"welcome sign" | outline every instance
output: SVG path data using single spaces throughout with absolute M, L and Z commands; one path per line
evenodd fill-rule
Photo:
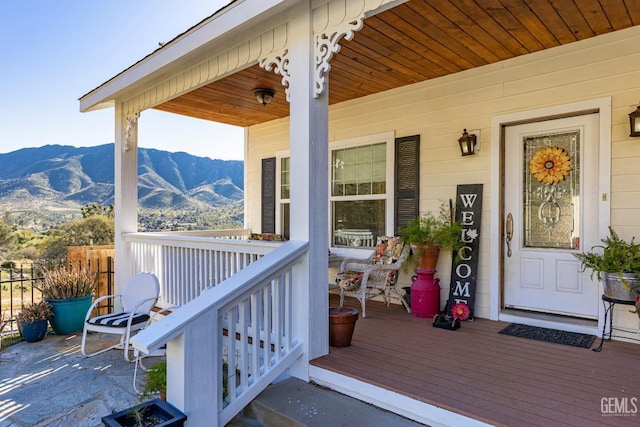
M 455 220 L 462 222 L 462 230 L 460 239 L 463 245 L 459 252 L 459 256 L 454 256 L 454 262 L 452 263 L 451 282 L 447 307 L 447 315 L 452 306 L 460 301 L 467 304 L 470 310 L 470 315 L 469 319 L 473 319 L 474 315 L 475 294 L 477 281 L 477 275 L 482 205 L 482 184 L 457 185 Z

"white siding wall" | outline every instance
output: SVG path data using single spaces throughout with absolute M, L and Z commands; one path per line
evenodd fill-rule
M 437 208 L 440 200 L 454 197 L 457 183 L 484 183 L 483 218 L 476 310 L 480 317 L 489 317 L 489 257 L 497 255 L 488 253 L 489 217 L 498 213 L 489 213 L 491 120 L 494 116 L 608 96 L 612 96 L 612 170 L 611 223 L 623 238 L 640 237 L 640 139 L 629 138 L 628 115 L 640 100 L 640 26 L 472 70 L 351 101 L 330 107 L 329 141 L 333 141 L 393 130 L 397 137 L 421 134 L 421 210 Z M 248 227 L 255 228 L 260 224 L 260 158 L 275 156 L 275 151 L 288 148 L 288 120 L 279 120 L 250 128 L 247 163 L 248 175 Z M 457 140 L 461 135 L 463 128 L 481 130 L 479 151 L 475 156 L 464 158 L 460 156 Z M 637 318 L 627 312 L 628 307 L 621 307 L 616 315 L 618 323 L 637 326 Z M 441 260 L 438 275 L 444 284 L 449 283 L 450 256 Z M 444 304 L 449 291 L 443 286 L 441 298 Z
M 248 133 L 248 140 L 245 165 L 246 174 L 245 193 L 246 207 L 245 228 L 249 228 L 254 232 L 262 232 L 261 228 L 261 160 L 265 158 L 275 157 L 277 151 L 289 149 L 289 119 L 285 118 L 249 128 Z

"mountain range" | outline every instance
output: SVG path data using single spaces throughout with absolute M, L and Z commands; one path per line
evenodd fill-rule
M 0 155 L 0 211 L 76 209 L 87 204 L 97 203 L 106 206 L 114 203 L 114 143 L 91 147 L 79 147 L 56 145 L 48 145 L 37 148 L 27 148 Z M 200 210 L 243 201 L 244 164 L 241 160 L 217 160 L 191 155 L 183 152 L 173 153 L 162 150 L 139 148 L 138 157 L 138 189 L 139 205 L 145 209 Z

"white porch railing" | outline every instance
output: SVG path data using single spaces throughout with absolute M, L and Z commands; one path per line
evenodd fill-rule
M 293 282 L 294 271 L 308 250 L 308 242 L 291 241 L 281 245 L 266 256 L 254 262 L 217 286 L 209 289 L 196 298 L 140 332 L 132 340 L 134 347 L 147 354 L 166 344 L 168 367 L 167 400 L 187 414 L 190 426 L 223 426 L 303 354 L 302 339 L 295 336 L 292 315 L 294 294 L 303 284 Z M 227 384 L 225 394 L 223 382 Z
M 123 236 L 129 247 L 132 273 L 149 272 L 158 276 L 161 286 L 160 300 L 163 305 L 181 306 L 198 296 L 207 288 L 219 284 L 250 264 L 281 245 L 281 243 L 245 240 L 249 230 L 215 230 L 211 231 L 156 233 L 130 233 Z

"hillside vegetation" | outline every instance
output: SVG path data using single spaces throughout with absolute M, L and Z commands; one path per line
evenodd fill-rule
M 48 233 L 62 224 L 77 219 L 83 206 L 95 204 L 106 206 L 112 205 L 114 201 L 114 143 L 99 146 L 78 148 L 70 146 L 50 145 L 37 148 L 27 148 L 0 155 L 0 214 L 10 214 L 10 223 L 16 230 L 25 229 L 38 234 Z M 215 160 L 191 155 L 183 152 L 174 153 L 158 150 L 140 148 L 138 152 L 138 169 L 139 229 L 144 231 L 225 228 L 237 228 L 243 225 L 243 190 L 244 166 L 242 161 Z

